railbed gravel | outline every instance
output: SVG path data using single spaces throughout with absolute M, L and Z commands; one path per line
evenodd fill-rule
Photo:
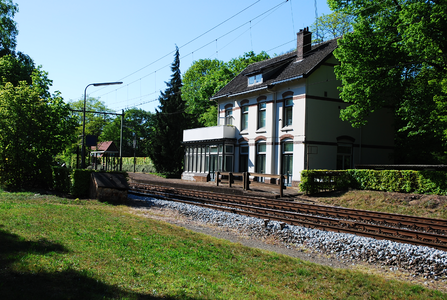
M 129 195 L 129 199 L 144 200 L 146 206 L 172 209 L 195 221 L 232 229 L 255 238 L 265 238 L 272 237 L 280 241 L 287 247 L 305 247 L 313 251 L 329 255 L 346 262 L 360 261 L 391 268 L 405 269 L 415 276 L 423 276 L 424 278 L 445 281 L 447 277 L 447 252 L 427 247 L 400 243 L 387 240 L 380 240 L 343 233 L 338 233 L 285 224 L 275 221 L 266 222 L 262 219 L 235 214 L 183 203 L 133 195 Z

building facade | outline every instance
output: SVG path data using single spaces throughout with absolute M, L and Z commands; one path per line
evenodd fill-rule
M 288 184 L 296 186 L 300 180 L 301 171 L 307 169 L 345 169 L 352 168 L 357 164 L 389 164 L 393 162 L 392 158 L 394 142 L 393 116 L 391 110 L 384 109 L 371 114 L 367 124 L 361 128 L 354 128 L 347 122 L 343 122 L 339 117 L 340 110 L 349 105 L 340 99 L 338 88 L 342 83 L 335 78 L 334 67 L 339 63 L 332 53 L 337 48 L 337 39 L 311 46 L 311 34 L 307 28 L 297 33 L 297 50 L 277 57 L 250 65 L 216 94 L 211 99 L 218 102 L 218 126 L 184 131 L 185 165 L 182 178 L 186 180 L 213 180 L 214 171 L 249 172 L 286 175 Z

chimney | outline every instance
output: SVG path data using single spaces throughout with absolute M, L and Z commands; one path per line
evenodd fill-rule
M 297 61 L 299 61 L 303 59 L 305 53 L 306 53 L 311 50 L 311 43 L 312 33 L 310 32 L 308 27 L 305 28 L 300 30 L 297 34 Z

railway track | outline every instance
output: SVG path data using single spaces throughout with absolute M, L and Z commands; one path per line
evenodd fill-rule
M 403 243 L 426 246 L 447 251 L 447 220 L 417 217 L 385 213 L 309 204 L 273 199 L 214 193 L 188 189 L 142 184 L 132 184 L 129 192 L 134 194 L 157 197 L 167 200 L 181 202 L 264 219 L 266 223 L 270 220 L 280 221 L 282 225 L 289 224 L 330 231 L 349 233 L 379 239 L 385 239 Z

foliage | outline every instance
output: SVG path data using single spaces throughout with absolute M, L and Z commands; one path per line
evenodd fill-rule
M 63 101 L 59 94 L 49 95 L 48 89 L 52 82 L 47 78 L 47 74 L 37 68 L 32 75 L 32 85 L 22 81 L 16 86 L 9 82 L 0 86 L 0 132 L 0 167 L 3 171 L 0 175 L 0 184 L 11 189 L 19 189 L 26 186 L 39 185 L 47 185 L 51 177 L 51 166 L 54 156 L 63 150 L 66 144 L 73 141 L 74 135 L 75 122 L 70 116 L 69 108 Z M 11 57 L 5 57 L 8 61 Z
M 217 104 L 209 99 L 250 64 L 270 58 L 267 53 L 263 52 L 256 55 L 252 50 L 242 56 L 233 59 L 226 63 L 215 59 L 202 59 L 195 61 L 191 67 L 186 71 L 183 77 L 182 97 L 186 104 L 186 112 L 194 117 L 191 119 L 196 123 L 191 127 L 206 126 L 215 126 L 217 123 Z
M 52 188 L 57 191 L 65 193 L 69 193 L 71 189 L 71 169 L 57 166 L 53 167 L 52 166 L 53 176 L 53 184 Z
M 88 198 L 90 190 L 91 176 L 91 174 L 96 171 L 95 170 L 85 169 L 74 169 L 72 173 L 72 177 L 71 194 L 73 197 L 84 198 Z
M 153 117 L 153 131 L 150 135 L 149 139 L 150 141 L 148 149 L 149 155 L 157 171 L 163 173 L 174 173 L 178 175 L 182 172 L 184 152 L 182 145 L 183 135 L 183 130 L 187 129 L 191 126 L 189 118 L 185 111 L 186 107 L 181 94 L 182 83 L 180 71 L 180 61 L 178 48 L 176 48 L 175 57 L 174 61 L 171 67 L 172 73 L 170 82 L 166 82 L 167 86 L 165 92 L 161 92 L 159 99 L 160 104 L 156 110 L 156 114 Z
M 339 41 L 339 45 L 334 54 L 341 64 L 335 68 L 337 77 L 342 80 L 341 95 L 342 100 L 350 104 L 346 109 L 341 110 L 341 118 L 356 127 L 366 124 L 369 114 L 385 107 L 393 109 L 395 113 L 398 147 L 396 163 L 430 163 L 434 160 L 443 160 L 447 136 L 447 95 L 446 91 L 447 59 L 445 51 L 447 43 L 447 1 L 397 0 L 388 0 L 375 3 L 358 0 L 351 1 L 337 0 L 329 0 L 330 7 L 336 11 L 354 16 L 353 31 L 348 33 Z M 418 149 L 415 151 L 405 152 L 412 149 Z
M 16 22 L 12 19 L 17 11 L 18 13 L 18 6 L 10 0 L 1 0 L 0 3 L 0 56 L 8 55 L 9 54 L 13 54 L 16 46 L 16 37 L 18 33 Z
M 301 174 L 300 190 L 304 192 L 312 194 L 324 191 L 342 190 L 348 188 L 350 183 L 349 177 L 346 171 L 342 170 L 341 171 L 321 170 L 303 170 Z
M 85 135 L 91 135 L 100 136 L 104 128 L 112 119 L 110 115 L 97 113 L 87 113 L 85 115 Z M 80 137 L 82 134 L 83 116 L 82 112 L 84 108 L 84 98 L 74 101 L 69 101 L 70 108 L 78 111 L 72 113 L 76 118 L 78 124 L 77 129 L 77 133 Z M 85 105 L 86 111 L 104 112 L 112 112 L 112 110 L 107 107 L 104 102 L 97 98 L 87 96 Z
M 301 191 L 312 194 L 323 191 L 341 190 L 351 188 L 362 190 L 371 190 L 392 192 L 409 193 L 447 195 L 447 172 L 441 171 L 425 171 L 403 170 L 379 170 L 357 169 L 346 170 L 346 171 L 308 170 L 302 171 L 300 187 Z
M 352 23 L 353 19 L 352 15 L 346 14 L 342 12 L 336 11 L 329 14 L 324 14 L 316 19 L 316 20 L 312 25 L 310 30 L 313 32 L 313 38 L 312 43 L 318 43 L 343 36 L 347 33 L 352 31 Z
M 133 142 L 135 138 L 137 142 L 135 150 L 135 156 L 148 156 L 149 138 L 152 131 L 151 127 L 152 125 L 152 113 L 140 109 L 132 108 L 124 112 L 123 139 L 122 156 L 134 156 L 134 151 Z M 113 121 L 105 125 L 102 133 L 99 138 L 99 141 L 114 141 L 116 145 L 120 145 L 121 123 L 121 116 L 117 116 Z

